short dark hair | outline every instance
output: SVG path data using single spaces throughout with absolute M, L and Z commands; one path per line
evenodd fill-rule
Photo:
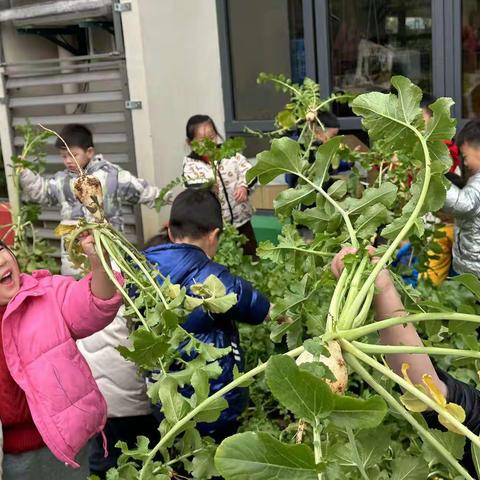
M 190 117 L 187 122 L 186 129 L 186 136 L 189 141 L 193 141 L 195 137 L 197 127 L 202 124 L 207 122 L 211 124 L 214 131 L 219 136 L 218 130 L 213 119 L 209 115 L 203 114 L 197 114 Z
M 200 189 L 188 188 L 179 194 L 175 199 L 172 205 L 170 216 L 169 225 L 171 236 L 176 239 L 188 237 L 194 239 L 198 239 L 218 228 L 221 231 L 223 227 L 223 222 L 220 202 L 214 193 L 209 190 L 201 188 Z
M 458 146 L 462 146 L 463 144 L 467 143 L 475 147 L 480 147 L 480 119 L 473 119 L 466 123 L 462 129 L 457 136 L 456 142 Z
M 155 246 L 167 244 L 171 243 L 169 238 L 167 229 L 165 228 L 164 228 L 157 234 L 152 237 L 146 242 L 145 243 L 142 249 L 143 250 L 145 250 Z
M 60 135 L 65 141 L 70 148 L 75 147 L 83 149 L 81 150 L 86 150 L 91 147 L 94 147 L 93 141 L 93 137 L 91 132 L 86 126 L 79 124 L 70 124 L 72 125 L 67 125 L 61 130 Z M 64 144 L 58 137 L 55 144 L 55 148 L 62 149 L 66 149 Z
M 437 99 L 436 97 L 429 93 L 425 92 L 424 92 L 420 103 L 420 107 L 422 110 L 426 110 L 430 115 L 434 115 L 430 107 Z
M 319 121 L 322 123 L 325 128 L 335 128 L 339 129 L 340 128 L 340 124 L 337 117 L 333 113 L 326 111 L 320 111 L 317 116 L 318 116 Z

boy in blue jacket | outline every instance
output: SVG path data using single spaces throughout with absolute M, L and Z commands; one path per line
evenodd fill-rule
M 243 371 L 243 357 L 239 344 L 239 333 L 236 321 L 254 324 L 263 323 L 270 309 L 270 302 L 247 281 L 230 273 L 227 268 L 212 260 L 217 250 L 220 235 L 223 225 L 221 206 L 215 194 L 210 191 L 202 189 L 187 189 L 177 196 L 172 206 L 168 229 L 169 242 L 147 248 L 144 253 L 149 262 L 157 266 L 162 275 L 169 276 L 172 282 L 187 288 L 187 292 L 193 284 L 205 281 L 207 277 L 213 274 L 225 285 L 228 293 L 237 293 L 238 303 L 224 314 L 211 314 L 197 307 L 187 318 L 183 327 L 198 339 L 219 348 L 231 347 L 231 352 L 218 361 L 223 371 L 218 378 L 211 381 L 210 393 L 214 393 L 232 381 L 234 366 L 238 367 L 239 371 Z M 238 418 L 248 404 L 248 388 L 238 388 L 224 395 L 230 406 L 223 411 L 217 421 L 210 423 L 199 423 L 197 427 L 202 435 L 209 436 L 219 442 L 224 438 L 235 433 L 238 427 Z

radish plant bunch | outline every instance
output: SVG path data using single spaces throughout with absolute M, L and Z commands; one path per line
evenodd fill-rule
M 145 370 L 160 370 L 149 393 L 153 401 L 161 401 L 164 420 L 160 426 L 161 440 L 153 447 L 141 436 L 135 449 L 123 445 L 119 468 L 109 473 L 111 479 L 148 479 L 165 480 L 190 472 L 193 478 L 206 479 L 218 474 L 228 480 L 314 479 L 425 479 L 438 458 L 448 465 L 451 478 L 473 478 L 456 460 L 463 454 L 456 439 L 470 439 L 475 459 L 480 439 L 463 425 L 465 411 L 443 398 L 428 377 L 420 387 L 409 382 L 407 364 L 401 377 L 382 363 L 382 355 L 396 353 L 415 353 L 464 358 L 479 358 L 474 348 L 389 346 L 377 344 L 377 331 L 399 324 L 444 321 L 444 329 L 461 322 L 480 323 L 480 316 L 455 312 L 413 312 L 407 316 L 375 322 L 371 308 L 377 275 L 390 264 L 401 241 L 413 232 L 421 237 L 424 230 L 422 215 L 442 208 L 447 186 L 444 176 L 451 162 L 444 141 L 454 136 L 455 123 L 450 116 L 451 99 L 440 98 L 432 105 L 433 119 L 425 126 L 420 110 L 421 90 L 404 77 L 391 78 L 396 94 L 369 93 L 358 96 L 350 103 L 373 141 L 382 141 L 388 155 L 398 151 L 417 171 L 402 210 L 395 209 L 399 187 L 388 181 L 352 196 L 345 180 L 337 180 L 324 190 L 330 165 L 337 162 L 342 138 L 338 137 L 317 148 L 313 146 L 313 131 L 316 114 L 322 104 L 310 80 L 305 90 L 283 81 L 286 91 L 293 89 L 289 123 L 301 126 L 299 142 L 287 137 L 273 139 L 270 150 L 259 154 L 248 176 L 265 185 L 286 172 L 298 176 L 298 185 L 281 193 L 275 201 L 276 212 L 282 219 L 293 217 L 294 224 L 308 226 L 315 234 L 313 241 L 307 244 L 292 225 L 285 225 L 278 245 L 264 243 L 259 250 L 260 256 L 285 267 L 286 272 L 297 273 L 299 279 L 274 306 L 272 317 L 287 318 L 272 331 L 273 340 L 287 339 L 289 352 L 272 357 L 245 373 L 235 372 L 231 383 L 211 395 L 207 381 L 219 374 L 218 359 L 226 353 L 193 339 L 182 329 L 181 322 L 192 308 L 201 307 L 215 313 L 226 311 L 235 303 L 216 279 L 210 279 L 189 295 L 166 279 L 161 287 L 155 282 L 158 273 L 127 242 L 102 223 L 93 228 L 97 241 L 125 274 L 131 291 L 123 290 L 131 316 L 137 319 L 131 347 L 120 352 Z M 214 421 L 225 406 L 223 395 L 237 387 L 245 387 L 262 372 L 274 397 L 300 421 L 295 443 L 264 432 L 243 432 L 225 439 L 218 448 L 208 439 L 201 438 L 195 426 L 198 421 Z M 412 427 L 424 444 L 423 458 L 409 453 L 394 455 L 393 439 L 380 427 L 389 410 Z M 345 245 L 355 246 L 356 253 L 345 258 L 346 267 L 337 281 L 330 272 L 331 258 Z M 430 408 L 449 432 L 430 431 L 417 413 Z M 379 261 L 372 265 L 367 248 L 378 230 L 388 243 L 378 251 Z M 393 457 L 388 469 L 381 470 L 377 464 L 386 454 Z M 312 147 L 316 149 L 313 164 L 308 161 Z M 400 396 L 392 386 L 399 385 L 405 392 Z M 361 385 L 362 395 L 353 395 Z
M 347 196 L 346 180 L 336 180 L 327 191 L 323 189 L 330 166 L 337 155 L 342 138 L 336 137 L 317 149 L 313 165 L 307 161 L 309 150 L 288 137 L 272 140 L 271 149 L 258 155 L 256 165 L 249 173 L 250 179 L 255 177 L 264 185 L 286 172 L 299 177 L 297 186 L 280 194 L 275 203 L 277 213 L 284 216 L 291 215 L 296 223 L 306 225 L 316 233 L 314 241 L 306 246 L 294 233 L 292 227 L 286 227 L 278 245 L 263 245 L 259 253 L 279 262 L 324 262 L 325 272 L 329 267 L 327 259 L 343 245 L 352 245 L 358 252 L 347 260 L 347 265 L 336 285 L 325 316 L 317 319 L 322 334 L 289 351 L 289 355 L 273 357 L 264 365 L 268 384 L 275 397 L 298 417 L 305 419 L 312 432 L 312 445 L 287 445 L 263 433 L 239 434 L 224 441 L 216 452 L 216 463 L 222 475 L 227 479 L 268 478 L 330 478 L 342 456 L 332 452 L 328 442 L 328 425 L 344 428 L 349 439 L 347 453 L 343 453 L 343 461 L 357 468 L 357 476 L 372 479 L 362 458 L 361 430 L 375 427 L 383 420 L 387 405 L 415 429 L 424 442 L 428 443 L 463 478 L 472 478 L 439 439 L 411 412 L 431 409 L 437 413 L 440 422 L 456 435 L 462 435 L 471 440 L 474 449 L 480 445 L 479 439 L 463 425 L 464 412 L 441 397 L 429 380 L 421 388 L 410 384 L 406 365 L 403 379 L 384 365 L 377 357 L 391 353 L 421 353 L 478 358 L 478 351 L 446 348 L 380 346 L 372 342 L 372 334 L 393 325 L 441 320 L 453 323 L 461 321 L 480 323 L 479 316 L 459 313 L 415 313 L 405 317 L 374 322 L 371 310 L 375 278 L 390 262 L 400 242 L 413 232 L 422 237 L 424 227 L 421 217 L 442 207 L 447 186 L 444 176 L 451 162 L 448 150 L 443 142 L 454 135 L 455 122 L 450 117 L 451 100 L 442 98 L 432 104 L 433 117 L 429 125 L 424 124 L 420 110 L 421 90 L 404 77 L 394 77 L 391 82 L 397 94 L 370 93 L 358 96 L 351 104 L 354 112 L 363 118 L 363 124 L 373 141 L 382 141 L 392 155 L 398 151 L 418 170 L 410 190 L 410 196 L 398 216 L 394 210 L 398 187 L 389 181 L 365 190 L 360 199 Z M 300 285 L 292 287 L 292 294 L 283 304 L 275 306 L 278 314 L 287 312 L 298 318 L 298 309 L 307 307 L 316 289 L 323 288 L 312 268 L 312 275 L 306 274 Z M 348 390 L 347 371 L 354 371 L 377 395 L 366 400 L 342 394 Z M 380 259 L 374 266 L 369 262 L 367 247 L 378 229 L 389 243 L 379 251 Z M 401 398 L 383 383 L 385 378 L 399 385 L 407 392 Z M 297 326 L 295 321 L 279 328 L 278 336 Z M 298 366 L 289 357 L 300 352 L 304 362 Z

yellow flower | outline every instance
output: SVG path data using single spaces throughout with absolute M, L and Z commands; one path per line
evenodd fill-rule
M 73 225 L 64 224 L 60 223 L 55 229 L 54 232 L 56 236 L 65 236 L 70 234 L 78 228 L 78 225 L 72 224 Z
M 402 374 L 405 380 L 423 393 L 429 395 L 438 405 L 461 423 L 465 421 L 466 415 L 464 409 L 456 403 L 447 403 L 446 399 L 430 375 L 424 374 L 422 378 L 423 385 L 418 384 L 414 386 L 408 375 L 409 364 L 405 363 L 402 366 Z M 414 412 L 423 412 L 429 409 L 427 405 L 410 392 L 406 392 L 399 399 L 407 409 Z M 438 419 L 441 424 L 450 431 L 461 434 L 457 427 L 450 422 L 443 414 L 439 414 Z
M 426 411 L 429 407 L 425 403 L 418 399 L 415 395 L 408 391 L 406 391 L 400 398 L 401 403 L 409 410 L 413 412 L 420 413 Z M 410 379 L 408 375 L 409 364 L 403 362 L 402 367 L 402 374 L 405 380 L 413 386 L 414 386 L 424 394 L 428 394 L 426 388 L 420 384 L 414 385 Z

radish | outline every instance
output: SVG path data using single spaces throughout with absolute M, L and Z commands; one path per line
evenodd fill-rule
M 304 351 L 296 360 L 297 365 L 317 361 L 327 366 L 334 376 L 337 380 L 333 381 L 325 378 L 325 381 L 329 386 L 332 392 L 338 394 L 343 395 L 347 389 L 348 383 L 348 373 L 346 363 L 343 357 L 341 347 L 337 341 L 331 341 L 325 346 L 330 353 L 330 356 L 321 355 L 317 357 L 313 355 L 308 351 Z
M 76 197 L 87 209 L 93 216 L 98 223 L 104 222 L 103 195 L 102 187 L 100 181 L 95 177 L 91 175 L 87 175 L 83 174 L 75 180 L 73 189 Z

